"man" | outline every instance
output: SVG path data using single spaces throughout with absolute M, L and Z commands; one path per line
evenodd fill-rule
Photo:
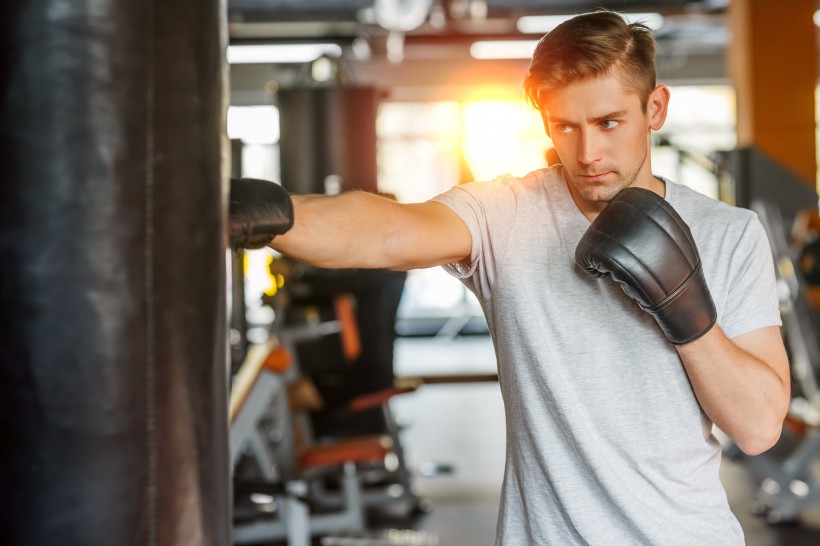
M 617 13 L 599 12 L 576 17 L 553 30 L 538 44 L 524 86 L 540 113 L 563 164 L 515 178 L 506 175 L 491 182 L 462 185 L 425 203 L 401 205 L 363 193 L 295 197 L 295 227 L 272 244 L 286 254 L 326 267 L 380 267 L 404 269 L 444 265 L 476 294 L 487 316 L 496 351 L 507 422 L 507 456 L 497 537 L 498 544 L 743 544 L 743 535 L 718 478 L 720 447 L 712 433 L 713 422 L 748 454 L 762 453 L 777 441 L 789 399 L 788 363 L 779 332 L 780 323 L 771 255 L 764 232 L 754 213 L 713 201 L 651 172 L 650 135 L 663 126 L 671 93 L 664 85 L 655 85 L 654 40 L 645 25 L 625 23 Z M 649 307 L 620 276 L 596 278 L 575 263 L 586 233 L 602 238 L 623 239 L 639 235 L 636 263 L 664 263 L 682 250 L 695 257 L 690 277 L 701 284 L 687 292 L 685 309 Z M 633 195 L 656 200 L 664 219 L 632 213 L 609 234 L 589 228 L 614 198 Z M 651 231 L 668 220 L 678 225 L 686 239 L 683 249 Z M 682 338 L 669 332 L 679 327 L 686 331 Z M 681 289 L 675 285 L 669 298 L 675 300 Z

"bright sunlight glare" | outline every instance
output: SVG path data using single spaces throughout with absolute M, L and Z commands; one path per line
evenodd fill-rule
M 501 174 L 508 173 L 520 177 L 531 171 L 546 166 L 545 151 L 552 145 L 545 133 L 540 116 L 537 111 L 529 107 L 521 100 L 479 100 L 466 102 L 463 107 L 464 118 L 463 153 L 475 179 L 483 181 L 490 180 Z

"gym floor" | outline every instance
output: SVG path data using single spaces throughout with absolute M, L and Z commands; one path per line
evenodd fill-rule
M 398 420 L 405 426 L 403 437 L 408 462 L 416 472 L 418 492 L 432 501 L 433 509 L 413 524 L 399 523 L 395 527 L 410 527 L 437 536 L 440 546 L 492 546 L 494 542 L 498 497 L 503 472 L 505 439 L 503 407 L 498 383 L 468 383 L 444 385 L 425 385 L 415 392 L 395 399 L 393 408 Z M 495 361 L 490 339 L 483 336 L 466 336 L 451 340 L 432 338 L 401 338 L 396 342 L 396 375 L 471 374 L 495 372 Z M 804 511 L 799 524 L 772 526 L 749 512 L 750 500 L 758 485 L 742 464 L 724 459 L 721 476 L 728 493 L 731 506 L 744 528 L 748 546 L 795 546 L 820 544 L 820 506 Z M 440 469 L 452 465 L 452 472 L 425 477 L 437 464 Z

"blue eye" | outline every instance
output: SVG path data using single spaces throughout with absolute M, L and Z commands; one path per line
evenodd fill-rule
M 564 124 L 557 124 L 556 127 L 557 131 L 561 133 L 568 133 L 572 131 L 572 126 Z
M 605 120 L 601 122 L 601 126 L 605 129 L 612 129 L 616 128 L 619 124 L 620 122 L 616 120 Z

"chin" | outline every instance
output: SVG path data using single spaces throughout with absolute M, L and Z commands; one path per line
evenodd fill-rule
M 576 190 L 580 197 L 589 202 L 610 202 L 620 191 L 627 186 L 619 184 L 615 185 L 609 184 L 607 185 L 583 186 L 580 187 L 576 185 Z

